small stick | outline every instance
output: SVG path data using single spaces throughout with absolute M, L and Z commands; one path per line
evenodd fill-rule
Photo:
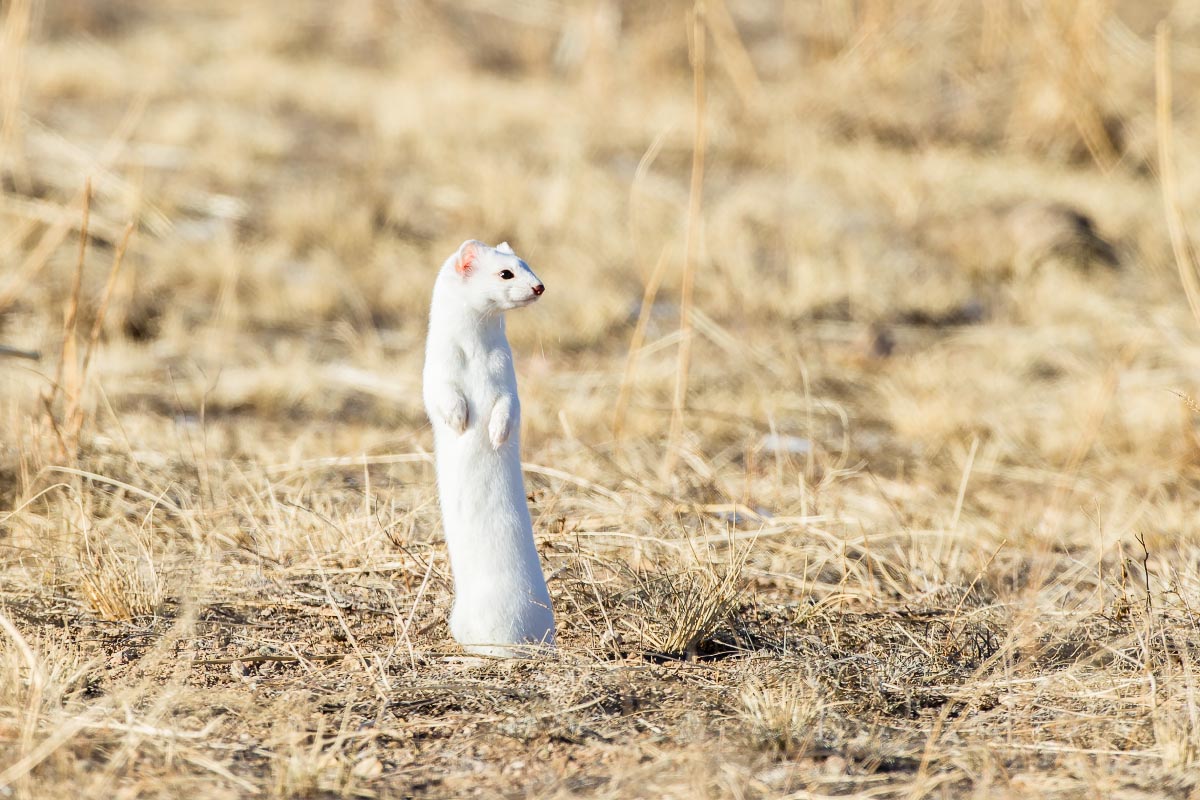
M 962 475 L 950 526 L 951 531 L 957 530 L 974 462 L 979 444 L 979 439 L 976 435 L 973 439 L 964 467 Z
M 248 664 L 273 662 L 280 663 L 294 663 L 304 661 L 338 661 L 354 655 L 350 653 L 320 654 L 303 653 L 299 656 L 271 654 L 267 655 L 259 654 L 208 659 L 193 659 L 189 663 L 194 666 L 217 665 L 227 665 L 239 662 Z
M 667 249 L 664 247 L 645 289 L 639 314 L 631 340 L 616 403 L 613 424 L 613 433 L 614 439 L 620 440 L 622 433 L 636 367 L 652 308 L 664 275 L 667 262 Z
M 675 468 L 682 435 L 683 419 L 690 369 L 694 274 L 702 201 L 706 137 L 705 120 L 705 43 L 706 39 L 705 10 L 703 0 L 696 0 L 693 13 L 693 61 L 695 117 L 694 144 L 680 304 L 680 339 L 672 415 L 667 447 L 662 468 L 662 480 L 669 479 Z
M 976 574 L 965 592 L 956 605 L 951 616 L 951 626 L 955 623 L 963 604 L 992 562 L 1007 543 L 1007 539 L 1004 539 Z
M 763 96 L 763 86 L 741 36 L 724 0 L 713 0 L 711 13 L 708 21 L 715 43 L 744 106 L 753 109 L 761 107 Z
M 113 261 L 103 294 L 92 325 L 79 374 L 80 387 L 85 386 L 93 353 L 102 329 L 107 310 L 119 271 L 122 265 L 127 246 L 135 228 L 135 224 L 131 221 L 126 227 L 121 240 L 115 252 Z M 76 438 L 82 426 L 83 416 L 82 404 L 78 403 L 75 408 L 76 416 L 69 420 Z
M 63 338 L 60 354 L 60 360 L 56 370 L 55 379 L 51 387 L 51 402 L 60 391 L 66 396 L 71 393 L 63 385 L 67 362 L 71 361 L 72 382 L 74 382 L 76 363 L 75 335 L 77 324 L 77 317 L 85 254 L 88 237 L 88 226 L 90 213 L 91 181 L 90 176 L 85 182 L 82 205 L 82 215 L 78 255 L 72 290 L 64 315 Z
M 128 244 L 135 229 L 135 223 L 129 222 L 126 227 L 114 255 L 114 259 L 89 337 L 88 345 L 84 357 L 81 375 L 86 378 L 91 357 L 102 329 L 103 323 L 115 284 L 116 279 L 122 265 Z
M 27 166 L 24 162 L 24 147 L 21 138 L 22 115 L 20 109 L 23 87 L 25 80 L 28 45 L 34 11 L 33 3 L 28 0 L 18 0 L 7 4 L 8 8 L 4 16 L 3 29 L 0 33 L 0 88 L 0 114 L 2 118 L 0 125 L 0 156 L 7 162 L 11 157 L 11 175 L 22 192 L 28 192 L 30 181 Z
M 1174 160 L 1173 128 L 1171 115 L 1172 93 L 1170 66 L 1170 27 L 1165 21 L 1159 23 L 1156 30 L 1156 117 L 1160 182 L 1169 235 L 1176 263 L 1190 308 L 1195 318 L 1200 322 L 1200 279 L 1197 275 L 1197 259 L 1195 250 L 1185 230 L 1178 200 L 1177 179 Z
M 613 430 L 614 439 L 620 441 L 638 355 L 655 299 L 665 270 L 667 249 L 664 245 L 644 292 L 636 326 L 631 341 L 614 413 Z M 647 176 L 652 165 L 660 152 L 667 135 L 670 131 L 669 127 L 659 133 L 639 161 L 631 184 L 629 198 L 629 229 L 630 239 L 637 251 L 637 236 L 636 213 L 638 189 Z
M 40 352 L 33 350 L 27 350 L 0 344 L 0 356 L 5 356 L 9 357 L 20 358 L 37 361 L 41 356 Z

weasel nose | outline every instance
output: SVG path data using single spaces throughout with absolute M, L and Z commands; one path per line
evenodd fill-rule
M 544 285 L 539 283 L 539 284 L 533 287 L 532 290 L 535 295 L 538 296 L 542 295 L 545 289 Z

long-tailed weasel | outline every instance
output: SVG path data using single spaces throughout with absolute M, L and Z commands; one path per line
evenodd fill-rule
M 511 351 L 505 333 L 504 312 L 532 304 L 542 295 L 545 286 L 505 242 L 494 248 L 469 239 L 441 267 L 433 292 L 423 377 L 425 406 L 434 431 L 438 489 L 456 593 L 449 626 L 454 638 L 470 652 L 498 656 L 520 656 L 539 646 L 554 645 L 555 620 L 535 546 L 523 480 L 519 449 L 520 407 Z

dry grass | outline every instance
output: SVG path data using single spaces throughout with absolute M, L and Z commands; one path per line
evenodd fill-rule
M 1200 750 L 1200 439 L 1197 434 L 1200 331 L 1189 306 L 1200 195 L 1200 112 L 1185 89 L 1200 80 L 1200 11 L 1186 2 L 713 2 L 464 2 L 230 3 L 14 0 L 0 4 L 0 789 L 16 797 L 460 797 L 1197 797 Z M 451 599 L 418 378 L 433 269 L 465 236 L 513 243 L 549 285 L 543 303 L 509 320 L 520 376 L 530 505 L 562 631 L 558 656 L 510 663 L 463 657 L 444 626 Z

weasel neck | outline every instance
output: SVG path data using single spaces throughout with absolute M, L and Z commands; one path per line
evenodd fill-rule
M 451 340 L 490 343 L 506 340 L 504 312 L 497 310 L 481 310 L 473 306 L 463 294 L 440 282 L 435 288 L 430 317 L 430 329 Z

